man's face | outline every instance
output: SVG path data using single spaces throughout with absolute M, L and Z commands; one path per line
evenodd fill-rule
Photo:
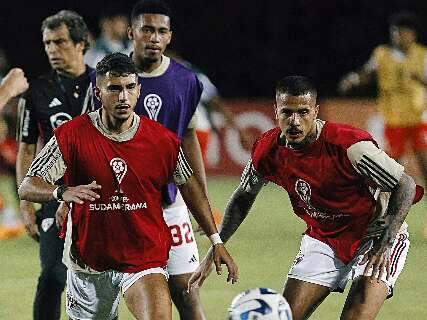
M 115 75 L 108 72 L 105 76 L 97 78 L 97 86 L 95 90 L 95 94 L 102 104 L 102 106 L 108 115 L 112 118 L 123 121 L 127 120 L 132 114 L 135 108 L 140 92 L 140 86 L 138 83 L 136 74 L 122 75 Z
M 292 147 L 297 148 L 304 146 L 312 141 L 313 135 L 316 135 L 315 122 L 318 112 L 318 107 L 316 104 L 316 98 L 313 94 L 309 93 L 302 95 L 295 96 L 284 93 L 280 93 L 276 95 L 276 117 L 280 128 L 287 141 Z
M 390 36 L 392 44 L 396 47 L 404 50 L 409 48 L 412 44 L 416 42 L 416 32 L 412 29 L 407 27 L 401 26 L 391 26 L 390 29 Z
M 128 32 L 129 38 L 133 40 L 134 48 L 134 54 L 138 56 L 140 59 L 153 63 L 160 61 L 161 57 L 167 46 L 171 42 L 172 32 L 170 29 L 170 20 L 168 16 L 157 14 L 142 14 L 133 22 L 131 27 Z
M 51 67 L 55 70 L 67 73 L 77 61 L 82 61 L 84 47 L 84 43 L 74 43 L 70 36 L 69 30 L 64 23 L 55 29 L 45 29 L 43 32 L 43 40 L 45 51 L 48 57 Z

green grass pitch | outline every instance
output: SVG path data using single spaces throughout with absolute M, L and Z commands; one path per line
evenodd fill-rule
M 226 320 L 227 309 L 233 297 L 241 291 L 254 287 L 268 287 L 281 291 L 290 265 L 298 250 L 301 234 L 304 230 L 304 225 L 292 212 L 286 193 L 275 186 L 269 185 L 263 189 L 253 207 L 250 214 L 227 246 L 240 267 L 240 279 L 237 285 L 226 284 L 225 271 L 221 277 L 212 273 L 202 289 L 201 293 L 208 320 Z M 32 302 L 39 270 L 38 247 L 35 242 L 25 235 L 18 239 L 0 241 L 0 319 L 24 320 L 32 318 Z M 396 286 L 394 297 L 385 303 L 378 318 L 382 320 L 391 319 L 406 319 L 417 320 L 427 319 L 426 303 L 427 299 L 427 241 L 423 238 L 422 233 L 425 216 L 426 204 L 423 202 L 413 207 L 407 221 L 409 225 L 411 245 L 406 266 Z M 236 178 L 209 178 L 209 191 L 212 205 L 222 211 L 230 195 L 239 182 Z M 311 319 L 320 320 L 338 319 L 348 291 L 343 294 L 334 293 L 316 310 Z M 202 258 L 209 245 L 207 238 L 198 236 L 200 254 Z M 122 300 L 119 320 L 132 319 Z M 179 318 L 174 310 L 174 320 Z M 64 311 L 62 319 L 66 319 Z

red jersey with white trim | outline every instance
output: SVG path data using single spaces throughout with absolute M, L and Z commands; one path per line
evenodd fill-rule
M 166 265 L 171 244 L 171 234 L 164 221 L 161 205 L 161 188 L 172 179 L 179 153 L 179 140 L 175 134 L 156 122 L 141 116 L 140 124 L 134 137 L 126 141 L 114 141 L 104 136 L 92 123 L 88 114 L 72 120 L 57 129 L 55 134 L 58 145 L 67 168 L 64 175 L 66 184 L 74 186 L 88 184 L 94 180 L 103 187 L 97 192 L 101 197 L 93 202 L 86 201 L 83 205 L 74 204 L 71 212 L 72 226 L 72 254 L 77 256 L 80 261 L 98 272 L 111 269 L 123 272 L 135 272 L 154 267 L 162 267 Z
M 252 162 L 255 169 L 265 179 L 281 186 L 288 192 L 295 214 L 305 221 L 307 225 L 306 234 L 329 245 L 344 263 L 348 263 L 354 256 L 360 244 L 361 240 L 367 232 L 367 227 L 375 211 L 376 201 L 369 187 L 373 183 L 357 172 L 349 159 L 347 152 L 349 147 L 361 141 L 369 141 L 376 144 L 372 137 L 367 132 L 350 126 L 326 122 L 317 140 L 299 151 L 279 144 L 280 128 L 275 128 L 267 132 L 255 143 L 252 153 Z

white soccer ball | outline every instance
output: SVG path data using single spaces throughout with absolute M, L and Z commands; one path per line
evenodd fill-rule
M 292 313 L 289 305 L 283 296 L 272 289 L 264 288 L 254 288 L 241 293 L 234 298 L 229 309 L 229 320 L 292 320 Z

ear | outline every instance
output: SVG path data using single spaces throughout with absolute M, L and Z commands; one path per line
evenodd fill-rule
M 127 29 L 128 38 L 131 40 L 135 39 L 134 38 L 133 29 L 130 25 Z
M 139 99 L 141 91 L 141 84 L 140 82 L 137 86 L 137 99 Z
M 169 39 L 167 43 L 168 46 L 170 43 L 171 43 L 173 34 L 171 30 L 169 34 Z
M 85 48 L 85 43 L 83 42 L 79 42 L 75 45 L 77 49 L 83 53 Z
M 277 106 L 275 103 L 273 106 L 275 117 L 276 120 L 278 120 Z
M 316 104 L 315 107 L 315 118 L 316 120 L 318 115 L 319 109 L 319 104 Z

